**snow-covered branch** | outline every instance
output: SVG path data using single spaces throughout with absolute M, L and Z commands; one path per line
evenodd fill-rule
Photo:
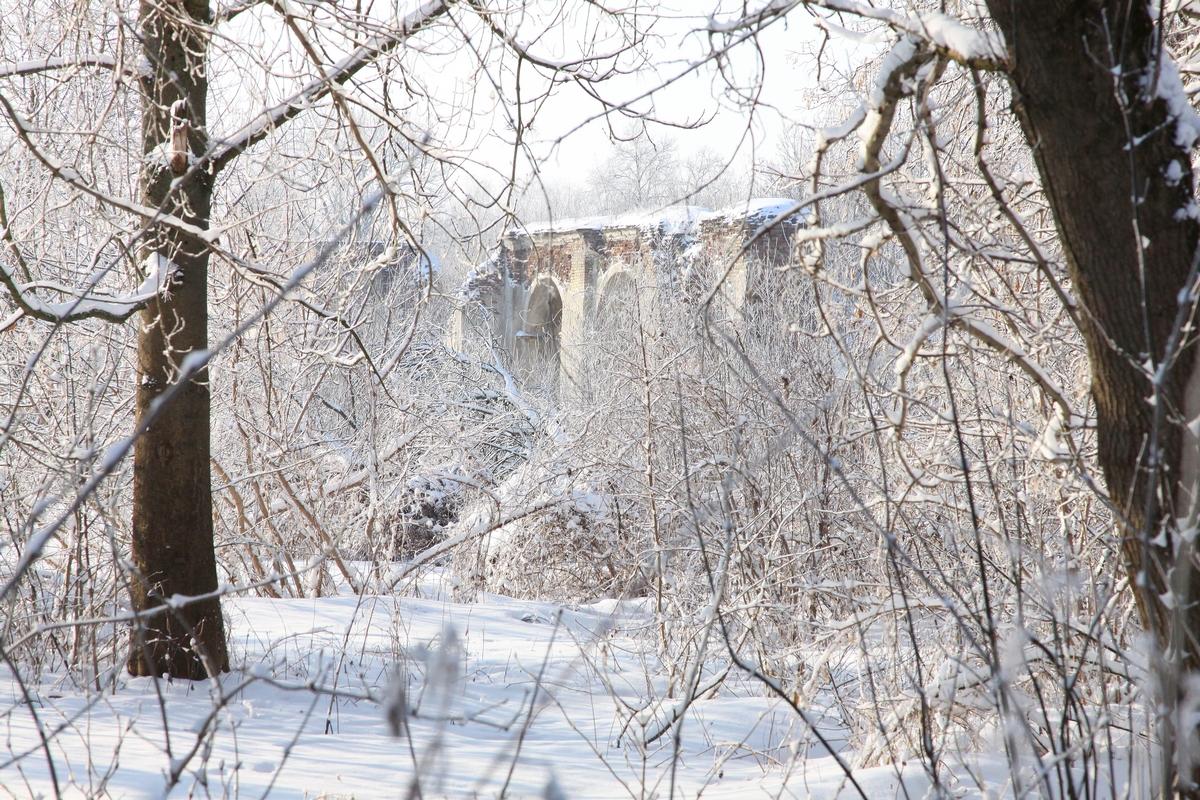
M 6 264 L 0 261 L 0 280 L 7 290 L 10 298 L 20 310 L 0 324 L 0 329 L 6 328 L 22 316 L 28 316 L 44 321 L 59 324 L 88 319 L 98 319 L 119 324 L 144 307 L 148 301 L 163 293 L 169 292 L 170 282 L 177 269 L 165 256 L 154 252 L 144 262 L 145 279 L 131 294 L 120 296 L 111 296 L 93 293 L 90 288 L 79 290 L 57 285 L 19 283 Z M 56 302 L 47 302 L 35 294 L 33 290 L 46 288 L 66 294 L 70 299 Z
M 93 66 L 111 69 L 116 69 L 119 65 L 117 61 L 113 56 L 105 54 L 86 54 L 78 57 L 55 57 L 0 65 L 0 78 L 24 76 L 49 71 Z M 122 72 L 126 74 L 132 73 L 130 68 L 123 68 Z
M 885 23 L 900 35 L 915 37 L 943 57 L 974 69 L 994 71 L 1006 69 L 1008 64 L 1007 49 L 1000 32 L 975 28 L 941 11 L 911 12 L 907 14 L 855 0 L 771 0 L 756 10 L 732 20 L 709 19 L 708 30 L 712 33 L 724 33 L 760 27 L 775 18 L 782 17 L 795 8 L 804 5 Z

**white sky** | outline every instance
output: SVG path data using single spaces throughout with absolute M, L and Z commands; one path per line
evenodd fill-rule
M 707 147 L 725 158 L 747 160 L 757 147 L 760 156 L 772 157 L 789 122 L 812 122 L 812 116 L 803 109 L 803 92 L 816 87 L 813 60 L 796 54 L 819 43 L 821 33 L 802 11 L 769 27 L 755 43 L 746 41 L 734 50 L 727 71 L 745 86 L 761 85 L 758 109 L 753 115 L 735 100 L 714 64 L 706 65 L 634 106 L 674 125 L 706 124 L 692 129 L 650 124 L 651 138 L 672 137 L 678 144 L 681 157 Z M 606 157 L 610 148 L 610 126 L 621 134 L 630 123 L 619 115 L 577 126 L 602 111 L 601 105 L 575 86 L 559 87 L 537 116 L 529 145 L 541 162 L 542 177 L 549 182 L 582 182 L 593 165 Z M 702 35 L 693 31 L 705 26 L 705 18 L 690 12 L 667 17 L 657 26 L 665 42 L 654 54 L 660 61 L 657 70 L 615 80 L 600 88 L 610 102 L 625 102 L 659 85 L 664 77 L 680 73 L 688 62 L 701 55 Z M 495 165 L 512 159 L 511 138 L 493 132 L 482 144 L 479 154 Z M 719 3 L 683 3 L 691 10 Z
M 681 160 L 704 147 L 739 166 L 775 157 L 789 123 L 830 123 L 805 107 L 804 94 L 817 86 L 813 56 L 823 35 L 803 8 L 769 26 L 758 39 L 737 45 L 724 65 L 723 75 L 711 61 L 632 107 L 675 125 L 706 124 L 690 130 L 651 123 L 651 139 L 674 138 Z M 416 134 L 427 124 L 433 143 L 476 165 L 469 170 L 487 185 L 500 186 L 513 171 L 513 133 L 507 117 L 516 112 L 513 54 L 499 47 L 483 57 L 487 71 L 464 41 L 476 44 L 488 39 L 478 18 L 461 10 L 454 17 L 464 30 L 447 34 L 445 27 L 420 36 L 401 58 L 403 79 L 421 87 L 414 107 L 396 112 Z M 519 183 L 531 176 L 535 163 L 546 183 L 584 183 L 592 168 L 611 153 L 610 128 L 624 134 L 631 122 L 620 114 L 597 119 L 604 107 L 575 84 L 559 84 L 543 103 L 546 80 L 527 64 L 522 70 L 522 115 L 535 121 L 526 138 L 529 156 L 520 155 L 515 172 Z M 226 31 L 229 61 L 212 69 L 216 102 L 225 120 L 244 120 L 264 105 L 288 96 L 315 75 L 311 62 L 273 10 L 263 6 L 238 18 Z M 639 27 L 649 23 L 655 37 L 641 49 L 651 62 L 596 87 L 608 102 L 624 103 L 656 87 L 702 57 L 708 45 L 707 12 L 741 9 L 741 0 L 670 0 L 652 5 L 653 15 L 638 18 Z M 612 22 L 585 3 L 532 0 L 522 10 L 497 21 L 538 56 L 553 59 L 576 59 L 584 48 L 603 53 L 613 48 Z M 730 92 L 728 80 L 760 89 L 754 115 Z M 861 58 L 846 41 L 834 40 L 825 48 L 842 63 Z M 417 0 L 400 0 L 391 9 L 375 8 L 377 14 L 405 13 Z M 259 63 L 259 69 L 236 68 L 249 58 Z M 378 91 L 378 82 L 360 88 L 364 96 Z M 340 56 L 334 44 L 326 63 Z M 224 45 L 219 37 L 215 45 L 217 59 Z M 633 6 L 645 0 L 623 0 Z

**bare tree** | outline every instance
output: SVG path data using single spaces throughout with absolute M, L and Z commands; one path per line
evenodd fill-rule
M 172 273 L 166 290 L 147 302 L 138 324 L 137 419 L 153 420 L 135 446 L 132 557 L 137 570 L 132 582 L 134 608 L 144 611 L 177 595 L 198 596 L 217 590 L 217 573 L 213 543 L 210 454 L 210 402 L 207 370 L 184 367 L 184 358 L 202 356 L 208 346 L 208 245 L 203 239 L 156 227 L 141 246 L 150 261 L 166 260 Z M 139 179 L 143 205 L 178 218 L 200 230 L 209 229 L 214 171 L 206 166 L 197 168 L 193 154 L 207 152 L 208 61 L 208 0 L 171 6 L 141 5 L 139 22 L 144 57 L 150 68 L 141 79 L 142 152 L 149 157 Z M 190 604 L 175 614 L 165 614 L 142 630 L 128 662 L 131 674 L 199 678 L 229 669 L 219 599 L 213 598 Z M 187 386 L 153 418 L 154 404 L 172 382 L 185 381 Z
M 601 163 L 597 164 L 589 177 L 589 192 L 594 198 L 597 213 L 612 214 L 631 209 L 651 208 L 674 202 L 680 195 L 680 172 L 677 156 L 677 143 L 668 136 L 653 137 L 642 125 L 633 124 L 615 139 L 613 152 Z
M 1016 112 L 1035 159 L 1050 204 L 1080 308 L 1079 323 L 1088 347 L 1099 434 L 1098 460 L 1103 469 L 1111 500 L 1122 521 L 1125 565 L 1144 625 L 1155 634 L 1168 661 L 1162 689 L 1171 708 L 1182 708 L 1185 674 L 1200 671 L 1200 583 L 1195 578 L 1192 539 L 1197 516 L 1199 440 L 1187 427 L 1200 414 L 1193 328 L 1199 286 L 1200 226 L 1197 222 L 1192 156 L 1200 129 L 1166 45 L 1169 20 L 1156 20 L 1154 7 L 1098 2 L 1085 4 L 988 2 L 988 7 L 1008 42 L 1005 72 L 1011 82 Z M 1196 733 L 1193 722 L 1168 714 L 1162 734 L 1168 753 L 1176 750 L 1175 736 L 1189 741 L 1177 750 L 1186 754 Z M 1189 772 L 1187 759 L 1172 786 L 1169 770 L 1162 793 L 1200 797 L 1199 773 Z

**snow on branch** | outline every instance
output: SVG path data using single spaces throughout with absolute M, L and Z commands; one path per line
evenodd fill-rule
M 5 263 L 0 262 L 0 280 L 19 309 L 17 313 L 0 324 L 0 328 L 6 328 L 21 316 L 28 316 L 44 321 L 61 324 L 92 318 L 116 323 L 123 322 L 156 296 L 168 292 L 170 283 L 178 268 L 164 256 L 154 252 L 144 262 L 145 280 L 130 294 L 118 297 L 92 293 L 90 288 L 80 291 L 54 284 L 20 284 Z M 39 288 L 47 288 L 66 294 L 70 299 L 58 302 L 45 302 L 33 292 Z
M 975 28 L 952 16 L 939 11 L 912 12 L 906 15 L 891 9 L 875 7 L 859 0 L 770 0 L 761 7 L 734 19 L 719 21 L 710 17 L 707 26 L 709 33 L 728 33 L 734 31 L 761 27 L 769 21 L 782 17 L 799 5 L 827 9 L 885 23 L 899 34 L 913 36 L 932 47 L 939 55 L 966 66 L 982 70 L 1004 70 L 1008 64 L 1007 48 L 999 31 Z M 823 21 L 817 24 L 828 29 L 839 30 L 841 26 L 827 25 Z
M 349 473 L 339 478 L 327 481 L 320 487 L 320 496 L 327 497 L 350 488 L 358 487 L 370 477 L 372 469 L 367 467 Z M 411 432 L 398 438 L 385 449 L 375 454 L 375 464 L 380 464 L 389 460 L 406 447 L 417 438 L 417 432 Z
M 78 487 L 74 497 L 52 521 L 32 533 L 28 538 L 15 566 L 0 586 L 0 601 L 8 598 L 35 562 L 39 560 L 51 539 L 108 477 L 132 449 L 134 444 L 157 419 L 197 373 L 204 368 L 216 354 L 226 349 L 280 305 L 287 294 L 295 289 L 315 270 L 327 263 L 334 250 L 333 245 L 327 245 L 311 260 L 297 267 L 279 292 L 246 318 L 214 347 L 191 351 L 181 362 L 176 379 L 151 403 L 149 408 L 141 417 L 132 433 L 109 447 L 98 461 L 95 470 L 83 485 Z M 364 217 L 372 213 L 384 195 L 380 192 L 373 195 L 364 202 L 359 213 L 346 224 L 335 241 L 343 237 Z
M 112 56 L 105 54 L 88 54 L 76 57 L 55 57 L 0 65 L 0 78 L 16 77 L 61 69 L 94 66 L 114 69 L 118 68 L 118 61 Z M 128 68 L 122 68 L 122 72 L 127 74 L 133 71 Z
M 1077 424 L 1080 418 L 1073 412 L 1064 392 L 1053 377 L 1019 345 L 1006 337 L 996 328 L 989 324 L 963 315 L 960 322 L 976 339 L 986 344 L 1012 361 L 1043 390 L 1060 412 L 1064 420 Z
M 939 11 L 914 12 L 907 15 L 890 9 L 874 7 L 858 0 L 809 0 L 806 4 L 883 22 L 898 32 L 916 37 L 932 46 L 940 55 L 963 65 L 982 70 L 1001 70 L 1006 68 L 1008 63 L 1007 49 L 1000 32 L 971 27 L 954 17 Z
M 465 531 L 435 544 L 418 553 L 407 562 L 399 573 L 391 578 L 386 587 L 386 591 L 390 592 L 421 566 L 442 556 L 449 551 L 467 541 L 487 535 L 515 522 L 561 506 L 570 501 L 566 498 L 553 498 L 512 510 L 508 513 L 491 518 L 484 518 Z
M 1159 79 L 1156 88 L 1157 97 L 1166 102 L 1170 118 L 1175 126 L 1175 145 L 1184 151 L 1190 153 L 1200 135 L 1200 116 L 1193 107 L 1183 86 L 1178 67 L 1170 57 L 1165 56 L 1161 59 Z

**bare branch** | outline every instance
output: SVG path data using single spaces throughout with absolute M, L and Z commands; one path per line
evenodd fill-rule
M 115 70 L 119 67 L 122 74 L 128 75 L 133 73 L 132 69 L 120 65 L 114 57 L 106 54 L 88 54 L 83 56 L 73 57 L 58 57 L 0 65 L 0 78 L 18 77 L 61 69 L 67 69 L 90 66 L 102 67 Z
M 264 0 L 234 0 L 234 1 L 221 6 L 213 13 L 212 23 L 214 26 L 230 21 L 242 13 L 264 2 Z
M 448 0 L 428 0 L 402 19 L 400 34 L 376 36 L 331 66 L 323 78 L 311 81 L 288 99 L 264 111 L 200 160 L 200 164 L 209 163 L 214 174 L 219 173 L 241 154 L 330 93 L 335 85 L 343 85 L 362 69 L 405 42 L 412 35 L 424 29 L 450 9 Z
M 6 96 L 0 92 L 0 104 L 16 127 L 18 135 L 32 153 L 55 176 L 78 190 L 114 207 L 140 217 L 145 221 L 173 228 L 188 237 L 198 240 L 207 246 L 213 244 L 219 237 L 217 232 L 207 230 L 173 215 L 104 192 L 88 183 L 79 172 L 43 149 L 33 136 L 38 129 L 14 108 Z

